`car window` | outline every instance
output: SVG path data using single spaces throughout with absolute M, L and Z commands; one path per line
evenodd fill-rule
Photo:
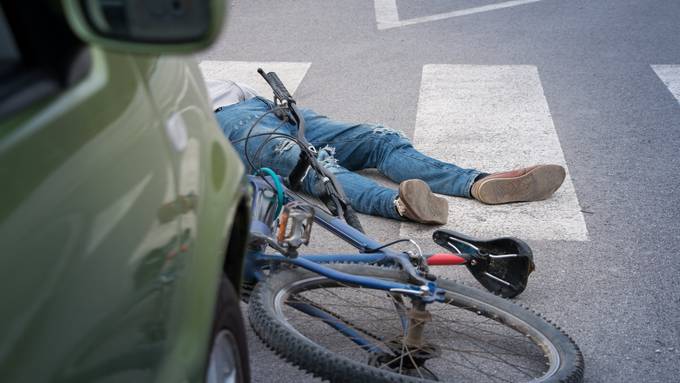
M 9 28 L 9 26 L 2 7 L 0 5 L 0 77 L 3 77 L 5 73 L 9 71 L 11 67 L 15 66 L 19 63 L 20 57 L 16 44 Z
M 35 11 L 33 2 L 16 2 L 3 3 L 0 13 L 0 118 L 5 117 L 69 87 L 84 77 L 90 67 L 89 52 L 83 42 L 75 37 L 59 9 L 46 8 L 40 12 Z M 49 31 L 50 35 L 46 40 L 45 31 Z M 42 28 L 35 28 L 38 24 Z

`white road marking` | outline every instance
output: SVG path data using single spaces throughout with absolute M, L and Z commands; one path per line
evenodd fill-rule
M 515 0 L 481 6 L 415 18 L 402 20 L 399 19 L 398 10 L 396 0 L 374 0 L 375 11 L 376 15 L 377 27 L 380 30 L 388 29 L 429 22 L 481 13 L 533 3 L 538 2 L 543 0 Z
M 652 65 L 651 67 L 666 86 L 680 104 L 680 65 Z
M 375 13 L 378 29 L 385 29 L 399 26 L 399 18 L 396 0 L 374 0 Z
M 264 97 L 272 99 L 272 90 L 257 72 L 257 68 L 261 68 L 267 72 L 276 72 L 283 83 L 293 95 L 303 79 L 312 63 L 300 62 L 254 62 L 232 61 L 211 61 L 207 60 L 200 62 L 199 66 L 205 78 L 212 80 L 218 79 L 223 80 L 229 80 L 245 84 L 251 87 Z
M 539 163 L 554 163 L 567 167 L 543 91 L 537 68 L 531 66 L 425 65 L 423 71 L 414 137 L 415 146 L 428 155 L 466 167 L 476 168 L 489 172 L 508 170 Z M 491 237 L 507 235 L 536 240 L 565 240 L 588 241 L 588 233 L 571 178 L 568 173 L 565 182 L 552 198 L 545 201 L 495 206 L 485 205 L 470 199 L 449 197 L 449 222 L 447 228 L 482 237 Z M 400 231 L 401 236 L 428 237 L 433 229 L 412 223 L 402 223 Z

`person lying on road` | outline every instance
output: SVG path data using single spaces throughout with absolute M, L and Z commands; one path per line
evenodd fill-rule
M 358 124 L 335 121 L 308 109 L 301 109 L 306 128 L 305 137 L 319 152 L 318 160 L 333 172 L 343 188 L 352 207 L 362 213 L 400 220 L 405 219 L 421 223 L 441 225 L 448 222 L 448 202 L 434 193 L 474 199 L 486 204 L 500 204 L 543 200 L 549 198 L 561 185 L 565 177 L 565 169 L 559 165 L 545 164 L 504 172 L 488 174 L 475 169 L 467 169 L 429 157 L 415 149 L 409 139 L 401 132 L 379 125 L 362 123 Z M 298 162 L 300 150 L 298 146 L 285 137 L 266 135 L 273 132 L 295 135 L 295 127 L 277 117 L 274 113 L 264 114 L 273 109 L 274 103 L 260 96 L 250 87 L 229 81 L 208 80 L 207 84 L 213 103 L 217 120 L 224 134 L 233 144 L 246 166 L 269 167 L 279 174 L 287 176 Z M 393 190 L 355 172 L 355 171 L 374 168 L 391 180 L 399 184 L 398 190 Z M 303 181 L 303 191 L 314 196 L 320 195 L 315 173 L 310 171 Z M 261 117 L 255 128 L 250 127 Z

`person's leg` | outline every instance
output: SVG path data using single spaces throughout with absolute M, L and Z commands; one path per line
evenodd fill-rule
M 396 211 L 395 202 L 399 194 L 397 191 L 383 186 L 370 179 L 350 171 L 339 165 L 337 160 L 334 156 L 334 151 L 327 147 L 319 149 L 319 162 L 326 168 L 332 172 L 343 189 L 352 207 L 357 211 L 364 214 L 375 215 L 387 218 L 397 219 L 401 219 L 400 214 Z M 310 171 L 303 182 L 303 192 L 319 197 L 322 185 L 316 173 Z
M 560 187 L 566 176 L 566 171 L 561 165 L 543 164 L 511 171 L 495 173 L 478 179 L 471 188 L 471 194 L 473 198 L 487 204 L 500 204 L 512 202 L 535 201 L 547 199 Z
M 400 132 L 379 125 L 365 124 L 352 124 L 331 120 L 308 109 L 303 109 L 306 125 L 306 137 L 315 146 L 330 146 L 336 148 L 336 157 L 340 165 L 351 170 L 358 170 L 368 168 L 376 168 L 383 174 L 395 182 L 400 182 L 410 179 L 420 179 L 426 182 L 434 192 L 447 195 L 469 197 L 472 184 L 481 172 L 474 169 L 466 169 L 424 155 L 413 147 L 409 139 Z
M 411 179 L 419 179 L 425 181 L 434 192 L 455 196 L 471 197 L 488 204 L 497 204 L 514 202 L 543 200 L 550 197 L 561 185 L 565 177 L 565 169 L 558 165 L 539 165 L 499 173 L 487 174 L 474 169 L 466 169 L 427 156 L 415 149 L 409 140 L 402 133 L 379 125 L 363 124 L 350 124 L 331 120 L 306 109 L 303 114 L 308 122 L 307 137 L 315 145 L 329 145 L 335 147 L 340 165 L 352 170 L 375 168 L 395 182 L 401 182 Z
M 295 143 L 285 138 L 267 135 L 272 132 L 291 133 L 292 126 L 283 123 L 272 114 L 262 117 L 257 126 L 251 130 L 253 123 L 271 108 L 270 104 L 256 98 L 219 109 L 216 113 L 217 120 L 226 137 L 231 141 L 244 163 L 248 168 L 248 158 L 256 168 L 268 167 L 284 177 L 290 173 L 299 159 L 300 149 Z M 350 203 L 358 212 L 396 219 L 401 219 L 393 203 L 398 196 L 397 191 L 384 187 L 369 179 L 352 172 L 340 166 L 331 151 L 322 149 L 319 156 L 321 163 L 333 172 L 346 193 Z M 303 192 L 319 197 L 316 174 L 310 170 L 303 183 Z M 250 131 L 250 139 L 244 140 Z M 248 155 L 246 159 L 246 145 Z
M 382 186 L 370 179 L 352 172 L 340 166 L 334 156 L 334 150 L 329 147 L 324 147 L 319 150 L 319 162 L 332 172 L 344 190 L 350 203 L 358 212 L 400 220 L 405 219 L 427 224 L 443 224 L 447 222 L 448 214 L 448 204 L 446 200 L 433 194 L 428 185 L 424 181 L 412 179 L 401 183 L 397 191 Z M 322 185 L 318 180 L 317 174 L 310 172 L 304 182 L 303 188 L 307 193 L 319 196 Z
M 252 98 L 247 100 L 218 109 L 215 114 L 219 125 L 226 137 L 231 143 L 240 156 L 249 173 L 254 170 L 251 166 L 255 168 L 269 167 L 279 174 L 287 175 L 296 164 L 297 159 L 292 156 L 283 156 L 277 160 L 272 160 L 278 155 L 298 148 L 296 144 L 285 137 L 277 136 L 273 133 L 291 134 L 292 125 L 284 123 L 273 114 L 269 103 L 259 98 Z

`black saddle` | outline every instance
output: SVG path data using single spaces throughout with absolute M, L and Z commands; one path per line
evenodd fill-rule
M 482 240 L 464 235 L 450 230 L 438 230 L 433 233 L 433 241 L 451 252 L 464 257 L 467 261 L 466 265 L 474 277 L 488 290 L 507 298 L 512 298 L 523 292 L 526 287 L 529 275 L 535 268 L 532 251 L 524 241 L 513 237 L 504 237 L 487 240 Z

